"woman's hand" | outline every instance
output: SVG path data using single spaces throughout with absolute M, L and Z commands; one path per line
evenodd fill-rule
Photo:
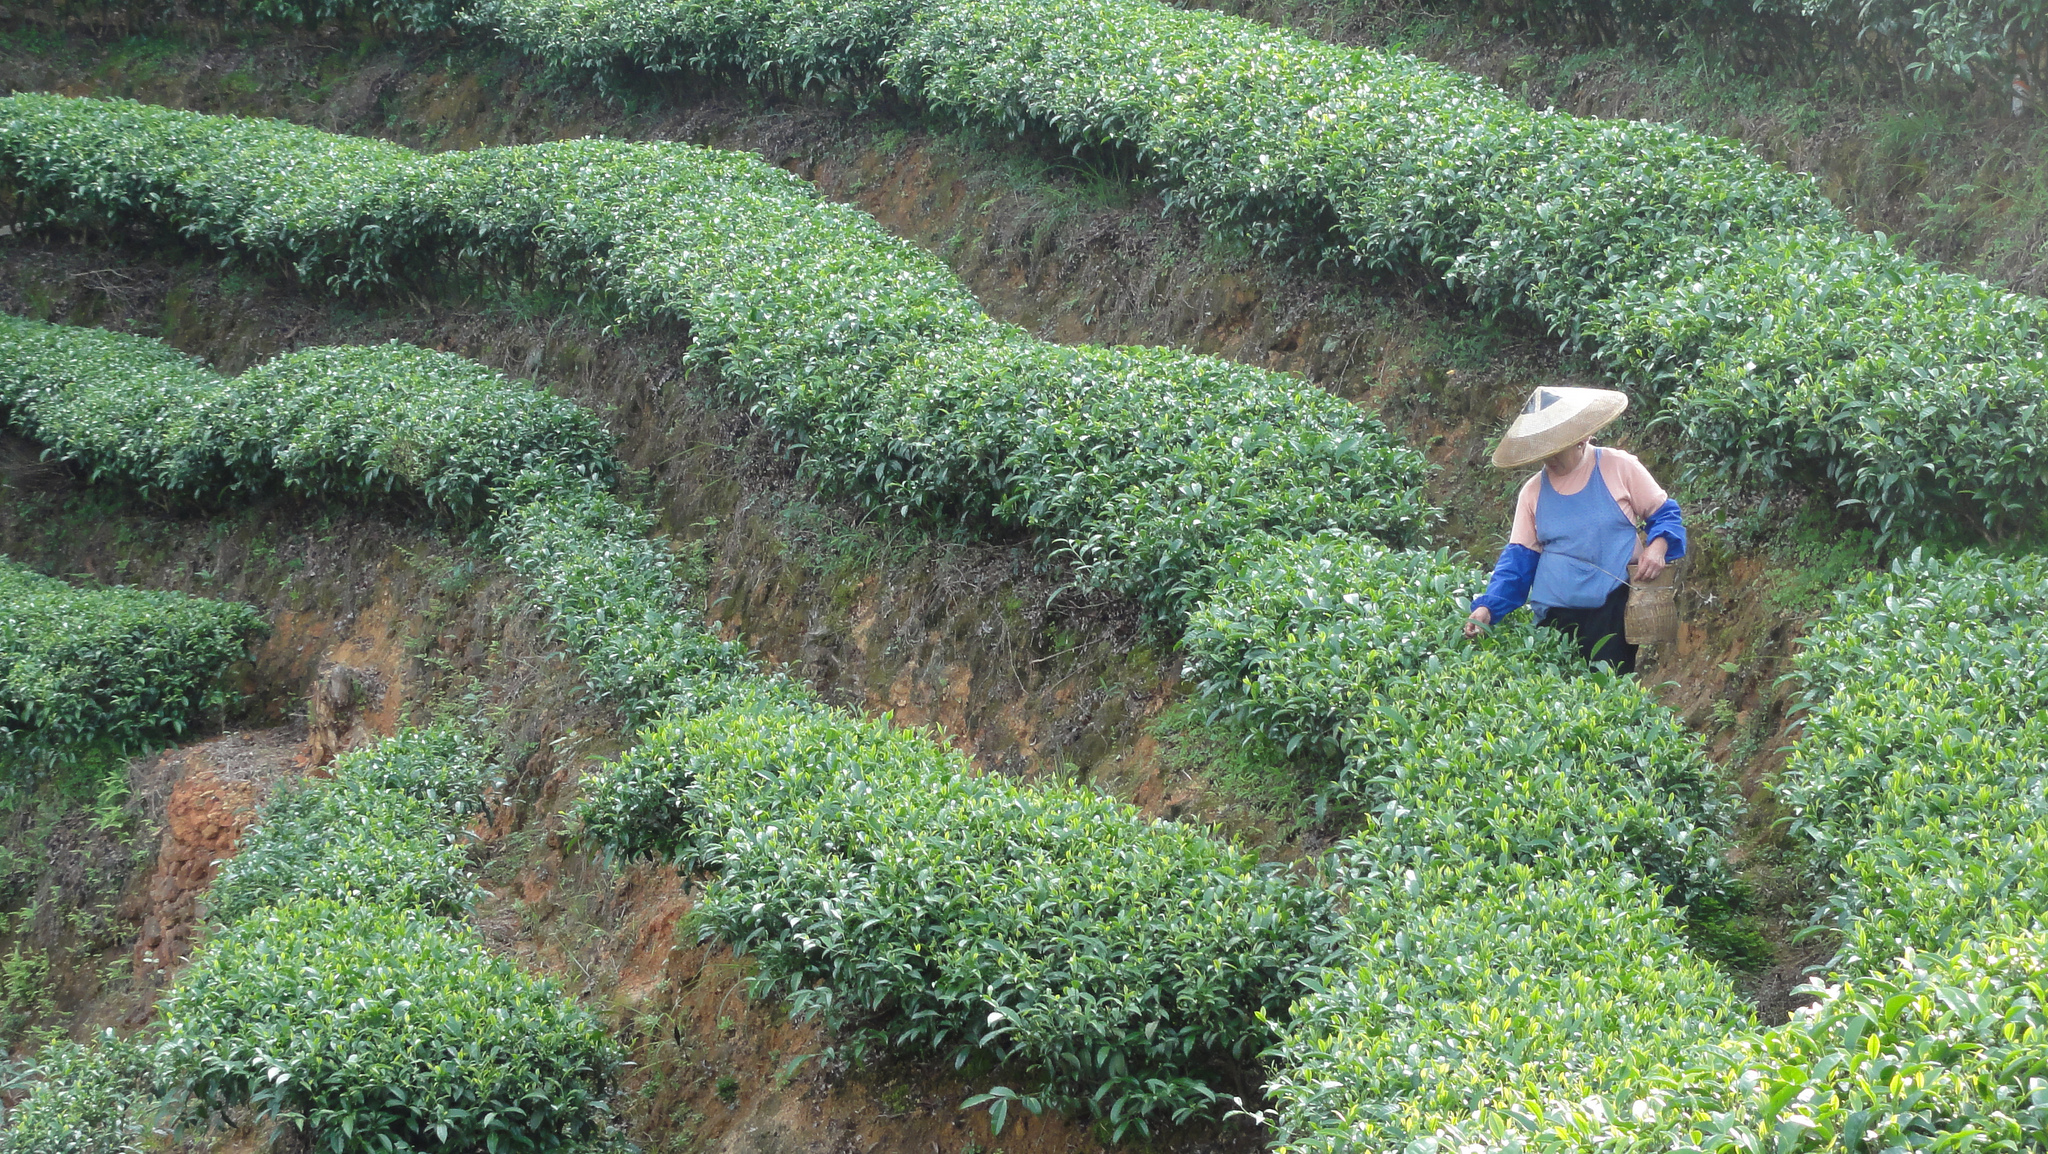
M 1482 605 L 1473 609 L 1464 627 L 1464 635 L 1469 639 L 1476 639 L 1492 622 L 1492 614 L 1490 608 Z
M 1667 566 L 1665 559 L 1669 543 L 1667 538 L 1659 537 L 1649 543 L 1637 564 L 1635 576 L 1637 580 L 1644 582 L 1654 581 L 1664 570 Z

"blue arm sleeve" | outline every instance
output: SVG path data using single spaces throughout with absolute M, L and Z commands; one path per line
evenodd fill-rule
M 1666 561 L 1676 561 L 1685 555 L 1687 547 L 1687 537 L 1679 506 L 1675 500 L 1668 499 L 1646 519 L 1646 540 L 1654 540 L 1661 537 L 1668 541 Z
M 1496 623 L 1526 603 L 1540 557 L 1538 552 L 1520 544 L 1509 543 L 1501 554 L 1486 592 L 1473 599 L 1473 608 L 1484 606 L 1490 609 Z

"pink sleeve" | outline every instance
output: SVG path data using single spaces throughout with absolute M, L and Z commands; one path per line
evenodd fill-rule
M 1602 473 L 1614 498 L 1633 523 L 1640 525 L 1668 499 L 1668 495 L 1636 457 L 1624 451 L 1609 448 L 1604 450 Z
M 1509 543 L 1522 545 L 1527 548 L 1540 552 L 1535 525 L 1535 514 L 1540 477 L 1540 473 L 1528 480 L 1520 490 L 1512 522 Z

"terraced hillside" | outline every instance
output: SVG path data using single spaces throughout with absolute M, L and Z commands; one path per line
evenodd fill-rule
M 490 4 L 176 15 L 122 39 L 112 9 L 23 24 L 0 124 L 9 274 L 0 329 L 8 615 L 0 621 L 0 754 L 13 778 L 7 1021 L 27 1065 L 0 1149 L 802 1149 L 2015 1148 L 2042 1143 L 2040 797 L 2040 302 L 1907 257 L 1853 228 L 1804 178 L 1685 129 L 1547 114 L 1434 64 L 1147 2 L 567 6 Z M 1639 678 L 1585 667 L 1557 635 L 1515 619 L 1472 642 L 1459 631 L 1512 491 L 1477 462 L 1530 383 L 1563 378 L 1628 387 L 1643 416 L 1622 431 L 1675 471 L 1698 536 L 1687 632 Z M 270 727 L 257 769 L 228 740 L 149 757 L 192 730 Z

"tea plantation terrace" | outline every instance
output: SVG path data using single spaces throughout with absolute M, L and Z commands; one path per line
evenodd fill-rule
M 1832 845 L 1842 821 L 1868 821 L 1858 852 L 1839 854 L 1846 939 L 1837 988 L 1815 1013 L 1760 1031 L 1717 970 L 1685 949 L 1682 902 L 1723 885 L 1720 831 L 1729 811 L 1694 739 L 1631 680 L 1571 673 L 1554 640 L 1524 629 L 1468 651 L 1438 644 L 1440 601 L 1479 580 L 1467 562 L 1319 529 L 1237 542 L 1188 625 L 1190 663 L 1218 706 L 1286 741 L 1319 743 L 1342 760 L 1330 789 L 1370 803 L 1368 821 L 1307 886 L 1259 867 L 1239 851 L 1094 797 L 973 776 L 946 743 L 837 712 L 706 631 L 679 603 L 669 549 L 647 536 L 647 518 L 603 492 L 602 467 L 532 467 L 493 492 L 497 538 L 603 690 L 644 727 L 635 747 L 587 781 L 578 813 L 586 843 L 621 857 L 650 856 L 718 870 L 706 930 L 762 959 L 764 980 L 873 1045 L 986 1051 L 1033 1075 L 1029 1093 L 986 1098 L 989 1106 L 1092 1110 L 1115 1132 L 1225 1108 L 1211 1070 L 1266 1051 L 1277 1136 L 1288 1149 L 1375 1149 L 1429 1137 L 1540 1145 L 1662 1146 L 1690 1134 L 1733 1148 L 1798 1116 L 1822 1136 L 1875 1122 L 1908 1145 L 1930 1145 L 1972 1125 L 2025 1135 L 2033 1115 L 2012 1111 L 2013 1072 L 2038 1068 L 2032 994 L 2025 946 L 2038 918 L 2026 886 L 1982 885 L 1902 969 L 1884 951 L 1920 943 L 1871 919 L 1877 896 L 1982 865 L 1963 839 L 1885 841 L 1923 820 L 1886 802 L 1865 816 L 1816 814 L 1806 835 Z M 1987 686 L 2011 688 L 2034 636 L 2044 585 L 2037 566 L 1971 560 L 1916 564 L 1846 595 L 1805 665 L 1814 701 L 1841 719 L 1801 740 L 1786 778 L 1789 799 L 1837 792 L 1827 778 L 1952 745 L 1954 700 L 1915 672 L 1968 659 Z M 222 893 L 228 909 L 264 910 L 265 895 L 347 886 L 394 901 L 306 907 L 319 925 L 391 941 L 384 918 L 432 916 L 465 900 L 430 829 L 379 861 L 333 815 L 400 803 L 318 792 L 277 802 L 276 845 L 315 836 L 316 853 L 258 853 Z M 2039 781 L 2029 711 L 1992 725 L 1982 749 L 2012 751 L 1987 781 Z M 324 931 L 290 917 L 244 913 L 266 950 L 301 967 Z M 1903 1053 L 1940 1076 L 1941 1094 L 1899 1100 L 1861 1072 Z M 1983 1014 L 1959 1020 L 1999 1045 L 1957 1049 L 1955 988 L 1974 991 Z M 70 336 L 110 345 L 91 330 L 64 330 L 9 345 L 20 361 Z M 454 363 L 484 401 L 521 387 Z M 2007 804 L 2015 832 L 2038 822 L 2023 784 Z M 886 1007 L 921 1024 L 903 1033 L 862 1014 Z M 931 866 L 980 862 L 932 892 Z M 206 1084 L 218 1098 L 257 1090 L 226 1076 Z M 1908 807 L 1952 796 L 1944 787 L 1901 792 Z M 1927 772 L 1977 774 L 1969 758 L 1947 758 Z M 785 870 L 789 854 L 826 854 L 812 870 Z M 1828 655 L 1867 652 L 1868 677 Z M 234 383 L 314 381 L 253 371 Z M 1882 1001 L 1883 1032 L 1854 1025 Z M 274 872 L 297 858 L 311 863 L 304 880 Z M 1944 629 L 1956 645 L 1930 650 L 1918 640 Z M 1840 725 L 1877 735 L 1845 743 Z

